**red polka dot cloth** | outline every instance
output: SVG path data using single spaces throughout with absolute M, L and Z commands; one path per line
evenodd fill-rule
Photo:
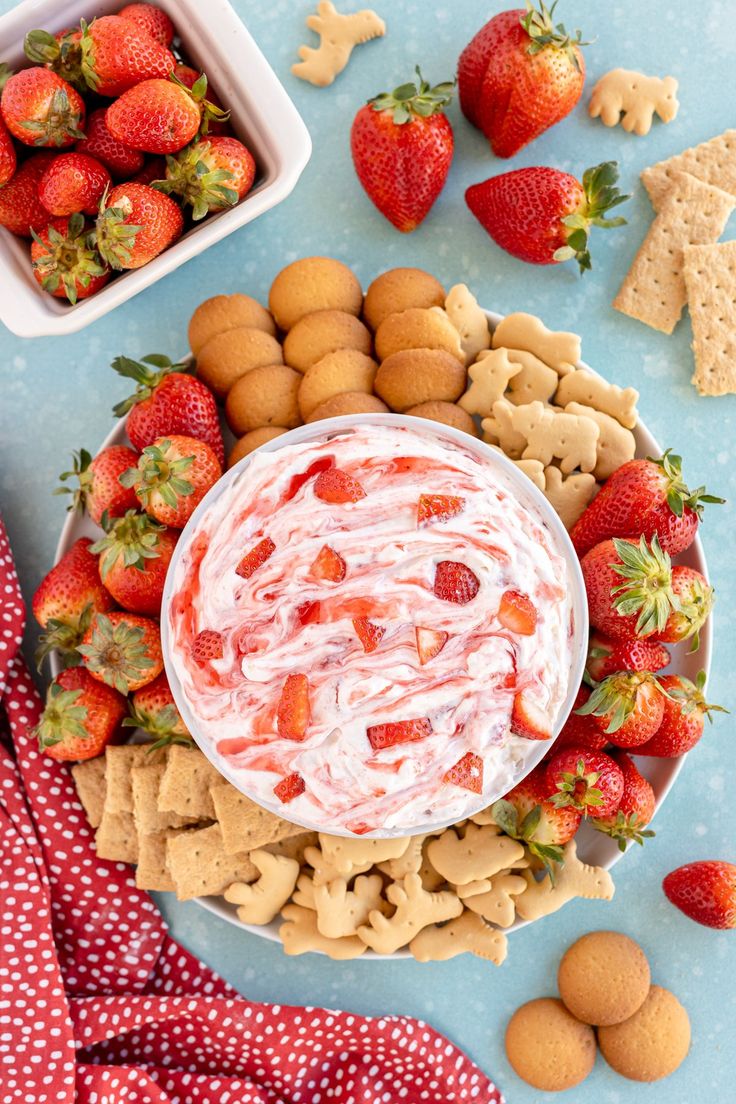
M 19 651 L 24 625 L 24 609 L 5 531 L 0 520 L 0 1099 L 3 1104 L 244 1104 L 397 1104 L 503 1103 L 503 1097 L 483 1073 L 452 1043 L 422 1022 L 399 1016 L 369 1018 L 321 1009 L 258 1004 L 246 1000 L 169 937 L 153 902 L 136 888 L 128 866 L 99 860 L 67 768 L 40 754 L 31 731 L 43 706 Z

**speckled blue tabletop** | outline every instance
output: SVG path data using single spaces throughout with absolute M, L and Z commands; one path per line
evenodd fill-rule
M 332 254 L 353 265 L 364 284 L 384 268 L 407 263 L 427 267 L 448 285 L 465 280 L 489 309 L 537 311 L 551 326 L 581 333 L 584 357 L 613 381 L 640 389 L 642 414 L 659 441 L 684 453 L 688 479 L 730 499 L 728 506 L 710 509 L 703 534 L 718 601 L 715 657 L 710 698 L 735 709 L 732 672 L 736 665 L 734 539 L 736 397 L 700 399 L 689 385 L 692 363 L 688 320 L 668 338 L 613 311 L 609 305 L 653 214 L 637 176 L 642 167 L 733 126 L 734 0 L 712 0 L 705 6 L 657 0 L 589 4 L 579 0 L 560 0 L 560 16 L 596 42 L 587 48 L 587 94 L 598 76 L 617 65 L 679 78 L 681 107 L 677 121 L 640 139 L 590 120 L 582 107 L 508 164 L 492 158 L 483 138 L 451 107 L 457 149 L 447 186 L 425 224 L 408 237 L 399 234 L 368 204 L 353 175 L 347 138 L 353 113 L 366 97 L 410 78 L 417 61 L 434 82 L 451 76 L 460 50 L 485 19 L 505 6 L 502 1 L 454 0 L 421 4 L 415 0 L 374 0 L 389 27 L 386 38 L 361 47 L 333 88 L 319 91 L 289 74 L 311 5 L 301 0 L 234 1 L 240 13 L 301 111 L 313 137 L 314 156 L 290 199 L 81 333 L 70 337 L 27 341 L 0 333 L 0 498 L 27 597 L 50 566 L 65 508 L 50 492 L 73 447 L 95 448 L 112 426 L 111 405 L 129 389 L 107 367 L 114 354 L 185 353 L 187 321 L 197 302 L 215 293 L 243 290 L 265 300 L 272 277 L 284 264 L 304 254 Z M 236 930 L 193 904 L 178 904 L 167 894 L 159 900 L 174 935 L 253 999 L 342 1007 L 364 1013 L 401 1012 L 425 1018 L 465 1048 L 503 1089 L 510 1104 L 533 1104 L 547 1097 L 523 1085 L 508 1068 L 502 1034 L 511 1011 L 533 997 L 555 993 L 556 964 L 567 945 L 585 931 L 604 926 L 622 930 L 640 941 L 650 957 L 654 979 L 679 995 L 693 1019 L 693 1052 L 675 1076 L 650 1088 L 619 1079 L 600 1058 L 588 1082 L 565 1096 L 572 1104 L 632 1102 L 687 1104 L 697 1099 L 732 1100 L 736 1081 L 736 932 L 717 933 L 690 923 L 667 903 L 659 887 L 664 874 L 686 860 L 736 856 L 732 793 L 736 790 L 732 717 L 720 718 L 688 761 L 656 822 L 657 839 L 627 855 L 615 871 L 616 893 L 613 903 L 574 902 L 561 912 L 512 936 L 508 960 L 500 970 L 468 955 L 445 964 L 333 962 L 321 957 L 285 958 L 278 946 Z M 465 186 L 508 168 L 544 163 L 575 172 L 605 159 L 619 159 L 624 184 L 635 196 L 627 206 L 628 228 L 594 235 L 594 270 L 581 281 L 572 266 L 532 269 L 498 251 L 471 217 L 462 199 Z M 11 10 L 11 0 L 0 0 L 0 12 Z M 723 236 L 736 232 L 734 218 Z

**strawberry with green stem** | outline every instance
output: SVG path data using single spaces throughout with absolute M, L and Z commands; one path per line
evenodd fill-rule
M 551 803 L 557 808 L 572 807 L 585 816 L 605 817 L 615 813 L 620 804 L 624 786 L 623 772 L 614 759 L 603 752 L 583 747 L 572 746 L 556 752 L 546 767 L 546 780 L 549 790 Z
M 654 815 L 656 804 L 654 791 L 650 783 L 640 773 L 629 756 L 625 752 L 617 751 L 614 756 L 623 776 L 623 792 L 617 810 L 607 816 L 596 816 L 590 820 L 593 827 L 617 841 L 619 850 L 623 852 L 631 841 L 641 846 L 646 839 L 654 837 L 655 832 L 647 827 Z M 639 754 L 638 747 L 635 754 Z
M 552 803 L 544 769 L 541 765 L 535 768 L 502 799 L 494 803 L 491 809 L 494 820 L 504 833 L 523 843 L 534 857 L 539 860 L 554 882 L 556 869 L 564 860 L 562 847 L 576 834 L 581 822 L 581 813 L 570 806 L 558 807 Z
M 183 231 L 183 215 L 178 205 L 167 196 L 147 185 L 130 182 L 115 186 L 103 196 L 95 228 L 97 248 L 105 263 L 115 270 L 136 269 L 148 263 L 177 240 Z
M 122 721 L 127 712 L 125 697 L 116 690 L 96 680 L 82 666 L 63 670 L 49 686 L 44 710 L 34 732 L 38 739 L 40 750 L 58 761 L 78 761 L 95 758 L 102 753 L 108 744 L 118 739 Z
M 72 468 L 60 475 L 61 484 L 53 493 L 57 495 L 70 494 L 72 498 L 67 510 L 86 511 L 93 522 L 98 526 L 105 512 L 110 518 L 122 517 L 127 511 L 137 509 L 138 501 L 133 490 L 121 485 L 119 477 L 134 464 L 138 463 L 138 454 L 125 445 L 114 445 L 103 449 L 93 458 L 86 448 L 72 454 Z
M 200 502 L 223 473 L 214 451 L 204 442 L 188 436 L 173 435 L 156 439 L 153 444 L 145 446 L 135 466 L 129 468 L 119 476 L 119 480 L 123 487 L 132 489 L 146 513 L 160 523 L 179 529 L 183 528 Z
M 423 221 L 443 188 L 449 171 L 454 149 L 453 130 L 443 110 L 452 98 L 454 82 L 444 82 L 432 88 L 416 68 L 418 83 L 408 83 L 373 98 L 357 112 L 351 128 L 351 152 L 356 173 L 369 198 L 383 215 L 401 232 L 411 232 Z
M 624 225 L 627 221 L 621 217 L 609 218 L 607 213 L 631 197 L 620 193 L 617 187 L 618 167 L 615 162 L 605 162 L 585 171 L 581 182 L 571 175 L 552 168 L 536 166 L 498 175 L 468 188 L 465 195 L 468 207 L 495 242 L 508 253 L 528 263 L 541 265 L 556 264 L 575 258 L 582 273 L 591 268 L 589 237 L 592 226 L 607 229 Z
M 152 619 L 121 611 L 95 615 L 78 648 L 83 664 L 93 677 L 126 695 L 151 683 L 163 671 L 163 663 L 159 627 Z
M 106 534 L 91 547 L 91 551 L 99 554 L 99 571 L 101 580 L 121 607 L 131 612 L 151 616 L 159 616 L 166 574 L 179 534 L 155 522 L 146 514 L 128 510 L 122 517 L 115 519 L 104 515 L 100 522 Z
M 40 636 L 36 658 L 40 668 L 45 656 L 55 649 L 65 665 L 79 664 L 80 658 L 76 649 L 95 614 L 108 612 L 114 608 L 116 602 L 100 580 L 97 557 L 90 551 L 93 542 L 87 538 L 79 538 L 70 549 L 46 575 L 33 596 L 32 609 L 34 617 L 44 631 Z
M 669 665 L 671 657 L 666 648 L 658 642 L 637 639 L 618 641 L 609 640 L 598 633 L 591 637 L 586 666 L 586 676 L 593 682 L 599 682 L 610 675 L 626 671 L 648 671 L 656 673 Z
M 5 125 L 10 133 L 23 144 L 31 146 L 62 147 L 73 145 L 76 140 L 84 138 L 85 104 L 78 92 L 66 81 L 49 70 L 41 68 L 29 68 L 12 75 L 5 81 L 0 99 L 0 108 Z
M 722 707 L 707 702 L 704 693 L 706 678 L 705 671 L 700 671 L 694 682 L 682 675 L 666 675 L 659 680 L 666 695 L 662 722 L 656 732 L 647 742 L 636 749 L 636 755 L 660 757 L 675 757 L 690 751 L 702 737 L 706 718 L 712 723 L 712 712 L 729 712 Z
M 153 740 L 150 750 L 174 744 L 185 746 L 192 746 L 192 740 L 188 730 L 176 706 L 165 672 L 162 671 L 154 680 L 133 693 L 129 703 L 130 715 L 123 720 L 123 727 L 139 728 L 146 732 Z
M 87 91 L 87 85 L 81 73 L 81 44 L 82 33 L 79 27 L 65 29 L 54 34 L 40 29 L 35 29 L 28 32 L 24 40 L 24 50 L 26 57 L 36 65 L 40 65 L 50 69 L 73 86 L 78 91 L 83 94 Z
M 145 152 L 156 154 L 172 154 L 184 149 L 199 133 L 206 135 L 210 120 L 226 121 L 230 114 L 206 99 L 207 77 L 203 72 L 190 90 L 171 73 L 168 79 L 145 80 L 131 88 L 111 104 L 107 111 L 105 119 L 108 129 L 117 140 Z
M 633 747 L 646 743 L 657 731 L 663 720 L 666 694 L 659 679 L 649 672 L 624 672 L 608 677 L 595 687 L 586 703 L 577 710 L 578 714 L 594 718 L 600 729 L 614 745 L 626 748 Z
M 72 304 L 93 294 L 102 288 L 110 278 L 110 269 L 96 247 L 94 233 L 87 227 L 83 214 L 75 213 L 69 217 L 49 218 L 48 225 L 38 231 L 32 229 L 31 259 L 33 275 L 42 288 L 55 297 L 66 299 Z
M 234 206 L 247 194 L 253 184 L 256 168 L 253 156 L 243 143 L 233 137 L 208 137 L 199 139 L 173 156 L 166 156 L 166 180 L 156 180 L 153 186 L 166 194 L 178 196 L 184 206 L 192 206 L 192 220 L 198 221 L 210 213 Z

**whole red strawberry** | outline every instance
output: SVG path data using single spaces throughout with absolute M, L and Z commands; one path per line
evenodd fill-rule
M 151 445 L 144 447 L 138 462 L 119 477 L 123 487 L 131 488 L 147 513 L 160 523 L 179 529 L 183 528 L 202 499 L 222 475 L 222 468 L 213 450 L 207 443 L 189 436 L 172 435 L 158 438 Z
M 602 750 L 608 742 L 607 737 L 601 731 L 595 720 L 588 716 L 582 716 L 578 711 L 589 699 L 591 690 L 583 683 L 577 692 L 572 710 L 561 730 L 551 750 L 552 755 L 563 748 L 571 746 L 578 746 L 594 750 Z
M 13 177 L 0 190 L 0 224 L 18 236 L 30 237 L 33 230 L 42 230 L 48 225 L 51 216 L 38 198 L 38 183 L 55 156 L 52 152 L 41 152 L 31 156 L 19 166 Z
M 589 699 L 578 711 L 581 715 L 594 717 L 609 741 L 617 746 L 627 748 L 643 744 L 653 736 L 661 724 L 664 712 L 665 695 L 659 680 L 649 672 L 631 672 L 609 676 L 593 690 Z
M 131 178 L 143 169 L 145 160 L 142 152 L 126 145 L 114 138 L 108 129 L 105 120 L 107 108 L 99 108 L 90 114 L 85 127 L 86 138 L 78 141 L 75 148 L 78 152 L 87 154 L 95 158 L 104 165 L 115 178 Z
M 174 69 L 176 62 L 172 52 L 133 22 L 118 15 L 99 18 L 87 24 L 82 20 L 81 57 L 81 74 L 91 90 L 103 96 L 116 97 L 142 82 L 157 78 L 166 78 Z
M 102 753 L 105 747 L 119 737 L 122 720 L 127 711 L 125 697 L 117 691 L 93 678 L 84 668 L 76 667 L 61 672 L 49 687 L 45 708 L 35 732 L 38 738 L 40 749 L 57 761 L 78 761 L 94 758 Z
M 354 166 L 359 179 L 368 196 L 381 213 L 401 232 L 411 232 L 423 221 L 444 186 L 453 156 L 454 142 L 452 127 L 443 110 L 452 98 L 453 84 L 447 81 L 432 88 L 422 77 L 417 66 L 418 85 L 408 83 L 372 99 L 358 111 L 351 128 L 351 148 Z
M 669 873 L 663 880 L 663 890 L 669 901 L 691 919 L 703 925 L 718 929 L 733 929 L 736 925 L 736 865 L 722 860 L 707 860 L 686 864 Z
M 685 565 L 673 565 L 672 570 L 672 588 L 676 605 L 670 613 L 665 629 L 658 634 L 658 639 L 666 643 L 678 643 L 688 639 L 692 639 L 690 651 L 698 650 L 700 631 L 710 615 L 714 600 L 713 589 L 702 574 L 698 571 Z
M 134 394 L 116 405 L 113 411 L 116 416 L 121 417 L 127 414 L 126 429 L 129 438 L 134 447 L 140 451 L 160 437 L 181 434 L 206 442 L 212 449 L 220 464 L 224 465 L 224 448 L 215 398 L 206 386 L 190 373 L 186 366 L 174 363 L 167 357 L 153 354 L 136 361 L 120 355 L 111 365 L 122 376 L 134 380 L 137 386 Z
M 106 123 L 111 133 L 120 141 L 137 149 L 156 154 L 170 154 L 180 150 L 191 142 L 209 118 L 226 118 L 227 114 L 205 99 L 207 88 L 207 78 L 203 73 L 191 89 L 174 79 L 158 79 L 145 81 L 128 90 L 107 109 Z
M 616 537 L 638 539 L 643 535 L 649 541 L 656 535 L 662 548 L 673 556 L 685 550 L 693 543 L 705 503 L 721 504 L 724 500 L 708 494 L 703 486 L 691 492 L 682 479 L 682 459 L 667 449 L 660 459 L 638 459 L 627 462 L 613 473 L 573 527 L 570 536 L 578 555 L 583 556 L 590 548 L 604 540 Z
M 158 524 L 146 515 L 128 511 L 121 519 L 103 518 L 105 536 L 92 545 L 91 551 L 98 553 L 100 578 L 120 606 L 131 612 L 149 616 L 159 616 L 166 574 L 179 534 Z
M 159 626 L 155 620 L 124 611 L 114 611 L 106 614 L 98 613 L 94 617 L 77 649 L 86 668 L 94 678 L 113 687 L 123 694 L 127 694 L 151 683 L 163 670 L 163 662 Z
M 134 692 L 130 704 L 130 716 L 123 721 L 123 727 L 140 728 L 155 740 L 153 747 L 165 746 L 172 743 L 180 743 L 191 747 L 191 737 L 178 711 L 165 672 L 162 671 L 152 682 Z
M 707 703 L 704 694 L 705 672 L 701 671 L 694 682 L 681 675 L 668 675 L 661 678 L 660 683 L 668 696 L 665 700 L 663 719 L 657 731 L 651 739 L 636 749 L 636 755 L 663 757 L 675 757 L 686 753 L 696 745 L 702 736 L 706 717 L 712 722 L 711 712 L 728 712 L 721 707 Z
M 93 541 L 81 537 L 46 575 L 33 596 L 32 609 L 35 619 L 45 631 L 40 637 L 36 656 L 39 666 L 50 651 L 57 648 L 64 663 L 80 661 L 75 649 L 87 628 L 92 615 L 97 612 L 106 612 L 114 608 L 116 602 L 100 581 L 97 557 L 89 551 Z
M 479 31 L 460 56 L 458 68 L 458 80 L 461 108 L 470 121 L 484 131 L 496 156 L 510 157 L 572 111 L 582 95 L 585 73 L 580 30 L 571 37 L 562 25 L 553 23 L 554 3 L 549 10 L 542 0 L 537 7 L 528 0 L 526 10 L 505 11 L 495 16 Z
M 599 682 L 610 675 L 627 671 L 648 671 L 655 673 L 669 665 L 671 655 L 662 644 L 646 640 L 635 639 L 619 641 L 610 640 L 598 634 L 594 634 L 591 639 L 586 667 L 587 673 L 594 682 Z
M 493 817 L 504 833 L 524 842 L 534 856 L 553 874 L 556 865 L 563 860 L 562 846 L 574 836 L 581 824 L 581 813 L 570 806 L 558 808 L 552 803 L 544 766 L 538 765 L 502 799 L 492 806 Z
M 94 158 L 84 153 L 75 152 L 58 155 L 48 167 L 39 183 L 39 197 L 44 205 L 54 216 L 65 216 L 80 212 L 90 215 L 96 214 L 103 194 L 110 183 L 110 174 L 104 166 Z
M 128 510 L 137 510 L 138 502 L 133 490 L 122 486 L 120 476 L 138 461 L 138 453 L 123 445 L 113 445 L 102 450 L 93 458 L 87 450 L 81 449 L 73 455 L 72 470 L 60 474 L 61 485 L 54 494 L 72 494 L 72 501 L 68 509 L 86 510 L 93 522 L 98 526 L 105 512 L 112 518 L 123 516 Z M 67 481 L 73 481 L 74 487 L 66 486 Z
M 3 86 L 0 106 L 4 123 L 11 134 L 22 143 L 29 146 L 62 147 L 73 145 L 76 140 L 84 137 L 85 105 L 79 93 L 66 81 L 53 72 L 44 68 L 35 67 L 22 70 L 9 78 Z
M 528 263 L 543 265 L 560 263 L 575 257 L 582 273 L 591 267 L 588 239 L 591 227 L 613 228 L 625 224 L 625 218 L 606 218 L 606 212 L 628 199 L 617 190 L 618 168 L 616 162 L 606 162 L 585 171 L 581 183 L 571 175 L 552 168 L 530 167 L 498 175 L 468 188 L 465 194 L 468 207 L 496 243 L 508 253 Z
M 612 757 L 601 751 L 592 750 L 588 748 L 571 746 L 557 752 L 546 766 L 546 781 L 552 804 L 559 808 L 571 807 L 586 816 L 605 817 L 615 813 L 620 804 L 624 788 L 624 778 L 620 767 Z
M 148 186 L 136 183 L 127 183 L 114 186 L 104 199 L 96 225 L 96 235 L 99 252 L 110 267 L 118 270 L 138 268 L 146 264 L 179 238 L 183 229 L 183 218 L 180 208 L 173 200 Z
M 182 203 L 192 207 L 192 217 L 195 222 L 210 212 L 221 210 L 237 204 L 251 188 L 255 175 L 255 162 L 250 152 L 242 142 L 230 137 L 208 137 L 197 141 L 174 156 L 167 158 L 166 179 L 157 183 L 156 188 L 166 193 L 179 196 Z
M 117 13 L 119 17 L 131 21 L 141 30 L 165 46 L 170 46 L 175 34 L 175 28 L 170 18 L 163 10 L 149 3 L 131 3 L 126 5 Z
M 65 298 L 72 304 L 95 293 L 107 283 L 112 273 L 96 248 L 94 233 L 86 226 L 83 214 L 74 214 L 70 217 L 51 218 L 45 228 L 38 231 L 32 230 L 33 243 L 30 252 L 33 274 L 43 289 L 58 298 Z
M 617 811 L 607 816 L 596 816 L 591 822 L 594 828 L 605 833 L 618 842 L 619 850 L 625 851 L 629 842 L 635 842 L 642 846 L 645 839 L 653 837 L 655 832 L 646 828 L 654 815 L 656 802 L 652 786 L 640 773 L 629 756 L 624 751 L 617 751 L 614 757 L 623 775 L 623 791 Z M 638 747 L 635 754 L 639 754 Z
M 13 176 L 16 170 L 17 164 L 17 158 L 15 148 L 10 134 L 0 115 L 0 187 L 5 185 Z

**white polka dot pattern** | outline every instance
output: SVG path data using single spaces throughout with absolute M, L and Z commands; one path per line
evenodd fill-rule
M 503 1104 L 503 1098 L 488 1079 L 462 1052 L 424 1023 L 404 1017 L 367 1018 L 319 1009 L 258 1005 L 246 1000 L 170 938 L 152 901 L 135 887 L 127 867 L 98 860 L 67 768 L 41 755 L 30 732 L 43 706 L 19 651 L 25 615 L 4 529 L 0 521 L 0 736 L 13 744 L 16 759 L 0 751 L 0 1081 L 3 1103 L 162 1104 L 318 1104 L 327 1100 L 350 1104 L 448 1104 L 475 1101 Z

